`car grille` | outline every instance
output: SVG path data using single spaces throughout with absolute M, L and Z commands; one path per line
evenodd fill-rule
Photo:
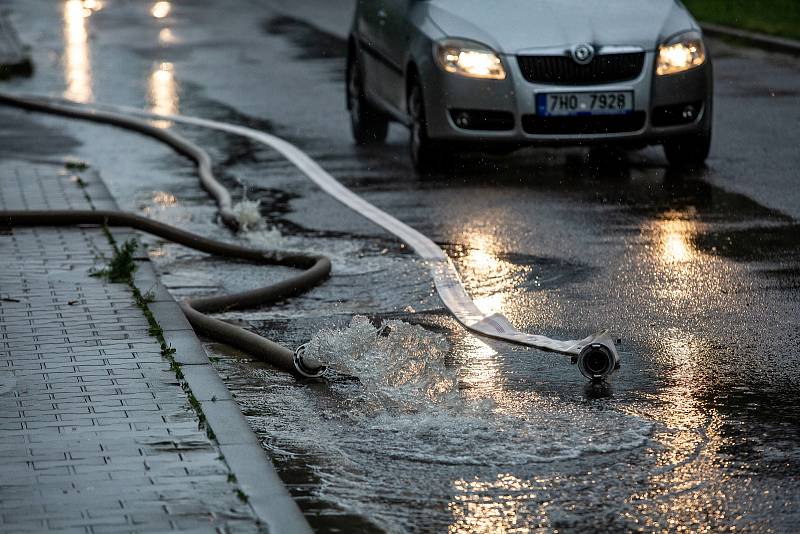
M 522 120 L 522 125 L 525 132 L 529 134 L 542 135 L 569 135 L 604 134 L 639 131 L 645 126 L 646 114 L 642 111 L 637 111 L 626 115 L 569 116 L 563 117 L 543 117 L 535 115 L 523 115 Z
M 588 85 L 619 82 L 633 79 L 639 76 L 643 68 L 645 56 L 644 52 L 598 55 L 587 65 L 581 65 L 577 63 L 569 56 L 518 56 L 518 63 L 525 79 L 534 83 L 570 85 Z

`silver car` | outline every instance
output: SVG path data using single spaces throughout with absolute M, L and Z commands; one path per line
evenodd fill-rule
M 409 126 L 411 160 L 422 171 L 433 168 L 455 150 L 504 151 L 527 145 L 593 144 L 642 146 L 661 143 L 672 165 L 699 165 L 707 158 L 711 137 L 712 115 L 712 64 L 698 24 L 678 0 L 359 0 L 350 34 L 347 68 L 347 100 L 354 138 L 360 144 L 384 141 L 390 120 Z

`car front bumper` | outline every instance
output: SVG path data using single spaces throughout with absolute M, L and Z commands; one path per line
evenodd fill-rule
M 595 85 L 555 85 L 531 83 L 524 78 L 515 56 L 502 56 L 507 75 L 505 80 L 485 80 L 466 78 L 445 72 L 432 62 L 428 63 L 422 75 L 428 133 L 431 139 L 475 144 L 566 145 L 605 143 L 657 144 L 671 137 L 701 132 L 710 128 L 712 89 L 712 68 L 710 60 L 700 67 L 683 73 L 665 76 L 655 76 L 655 52 L 646 52 L 643 69 L 637 78 L 623 82 Z M 575 92 L 582 91 L 634 91 L 634 110 L 632 114 L 571 118 L 537 116 L 536 95 L 540 93 Z M 693 106 L 696 115 L 690 120 L 682 118 L 687 105 Z

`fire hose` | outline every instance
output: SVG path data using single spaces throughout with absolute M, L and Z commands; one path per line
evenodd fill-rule
M 204 150 L 177 133 L 156 127 L 131 115 L 195 125 L 245 136 L 267 145 L 281 153 L 331 196 L 406 242 L 427 262 L 438 293 L 442 301 L 460 323 L 470 330 L 481 335 L 568 355 L 587 379 L 598 381 L 610 377 L 619 367 L 619 357 L 613 341 L 605 330 L 580 340 L 562 341 L 519 331 L 501 314 L 484 315 L 468 295 L 452 262 L 438 245 L 422 234 L 371 204 L 344 187 L 297 147 L 275 136 L 246 127 L 193 117 L 156 114 L 119 106 L 90 105 L 42 96 L 21 96 L 0 92 L 0 103 L 25 109 L 120 126 L 159 139 L 196 162 L 201 183 L 216 201 L 221 220 L 233 230 L 238 230 L 238 221 L 233 210 L 230 194 L 213 176 L 210 157 Z M 285 265 L 306 269 L 302 274 L 264 288 L 230 295 L 186 300 L 181 305 L 193 327 L 212 338 L 217 338 L 300 376 L 318 376 L 324 369 L 324 363 L 304 361 L 302 346 L 294 352 L 252 333 L 202 314 L 229 309 L 240 309 L 268 303 L 303 292 L 329 275 L 331 262 L 323 256 L 305 255 L 286 255 L 253 250 L 211 240 L 132 214 L 117 212 L 1 212 L 0 218 L 12 225 L 46 225 L 36 221 L 50 221 L 49 225 L 79 224 L 78 219 L 117 226 L 130 226 L 190 246 L 201 246 L 200 250 L 276 265 Z M 104 216 L 94 218 L 89 215 L 100 213 Z

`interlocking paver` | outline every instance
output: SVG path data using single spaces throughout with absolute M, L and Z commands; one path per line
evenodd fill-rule
M 0 301 L 0 374 L 16 377 L 16 387 L 0 396 L 0 531 L 118 532 L 180 530 L 222 530 L 251 531 L 259 529 L 251 508 L 237 499 L 218 445 L 207 437 L 169 365 L 161 356 L 158 342 L 147 334 L 149 326 L 126 284 L 113 284 L 89 274 L 102 266 L 113 253 L 106 236 L 97 227 L 61 228 L 0 229 L 0 296 L 18 301 Z M 114 209 L 113 203 L 93 171 L 81 175 L 101 200 L 93 206 L 75 180 L 58 165 L 5 161 L 0 164 L 0 209 Z M 184 318 L 167 316 L 168 327 L 187 328 Z

